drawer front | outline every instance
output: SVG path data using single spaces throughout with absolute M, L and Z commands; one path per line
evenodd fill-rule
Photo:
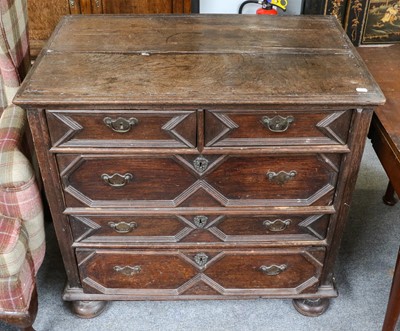
M 352 111 L 303 111 L 250 111 L 231 110 L 231 111 L 210 110 L 205 112 L 205 140 L 206 146 L 228 146 L 232 147 L 239 146 L 262 146 L 295 145 L 346 144 L 347 140 Z
M 178 242 L 194 230 L 194 225 L 183 216 L 156 216 L 152 215 L 118 216 L 70 216 L 70 224 L 75 242 L 94 243 L 102 242 L 104 243 L 155 242 Z
M 330 215 L 255 215 L 251 216 L 247 215 L 227 215 L 218 217 L 205 228 L 221 240 L 227 242 L 259 242 L 275 241 L 280 242 L 283 240 L 320 240 L 325 239 L 329 223 Z
M 247 205 L 264 206 L 269 205 L 273 206 L 310 205 L 315 203 L 330 204 L 337 177 L 340 161 L 340 155 L 312 155 L 268 155 L 246 156 L 229 156 L 203 176 L 210 186 L 223 196 L 227 206 L 240 206 Z
M 129 289 L 158 290 L 169 290 L 178 288 L 187 282 L 198 274 L 197 268 L 182 257 L 179 253 L 171 252 L 144 252 L 122 251 L 108 251 L 104 250 L 90 251 L 77 249 L 77 255 L 83 288 L 88 293 L 94 293 L 96 287 L 104 287 L 105 291 L 115 289 L 120 289 L 124 288 Z
M 67 207 L 81 206 L 78 202 L 85 205 L 106 207 L 123 206 L 166 207 L 173 207 L 175 199 L 197 181 L 196 175 L 184 169 L 182 165 L 172 156 L 143 156 L 137 155 L 133 156 L 71 155 L 64 155 L 58 154 L 57 158 L 62 169 L 65 164 L 66 168 L 62 170 L 61 175 L 65 190 L 69 194 L 66 198 Z
M 159 156 L 137 155 L 133 156 L 105 155 L 61 155 L 57 157 L 65 190 L 68 194 L 66 200 L 68 207 L 78 207 L 83 205 L 95 207 L 135 206 L 152 207 L 200 207 L 223 206 L 293 206 L 326 205 L 331 204 L 341 158 L 340 155 L 315 154 L 299 155 L 223 156 Z
M 172 251 L 137 251 L 129 250 L 123 251 L 98 249 L 100 250 L 77 249 L 77 256 L 83 289 L 87 293 L 146 295 L 174 295 L 179 296 L 214 295 L 265 295 L 281 296 L 315 292 L 318 286 L 325 253 L 325 248 L 294 248 L 259 250 L 194 251 L 190 250 Z
M 205 215 L 199 214 L 197 215 L 181 215 L 173 216 L 169 215 L 159 216 L 138 215 L 130 216 L 70 216 L 70 222 L 75 243 L 138 243 L 142 242 L 155 243 L 172 243 L 181 242 L 185 243 L 204 242 L 278 242 L 284 240 L 320 240 L 325 239 L 330 215 Z
M 108 148 L 129 147 L 192 148 L 196 147 L 196 111 L 109 111 L 49 110 L 46 112 L 52 145 L 56 147 L 87 147 Z

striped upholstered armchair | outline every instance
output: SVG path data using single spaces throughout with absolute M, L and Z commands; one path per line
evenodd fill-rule
M 24 110 L 12 104 L 12 100 L 18 88 L 30 65 L 27 32 L 27 7 L 26 0 L 0 0 L 0 152 L 0 319 L 26 330 L 33 330 L 32 325 L 36 316 L 37 306 L 37 298 L 35 280 L 36 274 L 43 260 L 45 248 L 42 204 L 34 173 L 28 159 L 20 150 L 29 150 L 24 146 L 24 134 L 26 127 L 26 115 Z

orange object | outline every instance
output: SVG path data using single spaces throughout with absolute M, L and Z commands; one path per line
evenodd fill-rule
M 278 15 L 278 11 L 277 10 L 273 8 L 269 9 L 263 8 L 259 8 L 258 10 L 257 8 L 256 14 L 259 15 Z

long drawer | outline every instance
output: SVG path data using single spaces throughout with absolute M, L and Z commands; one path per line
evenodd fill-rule
M 133 243 L 180 243 L 245 242 L 280 242 L 284 240 L 302 241 L 311 240 L 323 240 L 326 236 L 329 223 L 330 215 L 206 215 L 196 214 L 198 215 L 141 215 L 127 216 L 123 215 L 103 216 L 88 215 L 84 216 L 70 216 L 70 223 L 75 243 L 118 243 L 122 244 Z
M 72 155 L 61 154 L 57 156 L 68 207 L 88 206 L 93 207 L 192 207 L 217 206 L 235 207 L 246 206 L 295 206 L 328 205 L 332 203 L 334 191 L 342 156 L 337 154 L 259 155 L 192 155 L 185 156 L 145 155 Z
M 325 251 L 322 247 L 293 248 L 260 250 L 227 250 L 223 251 L 207 250 L 193 251 L 189 250 L 137 251 L 132 250 L 78 249 L 76 251 L 82 285 L 85 293 L 121 294 L 158 296 L 167 295 L 220 295 L 224 296 L 235 295 L 262 295 L 281 296 L 315 292 L 319 283 Z

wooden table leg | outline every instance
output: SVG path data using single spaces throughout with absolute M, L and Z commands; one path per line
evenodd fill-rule
M 399 249 L 392 284 L 388 303 L 384 322 L 383 326 L 382 331 L 394 331 L 399 317 L 400 311 L 400 249 Z
M 389 181 L 386 192 L 382 199 L 383 199 L 383 202 L 388 205 L 391 206 L 395 205 L 397 202 L 397 200 L 394 195 L 395 195 L 395 191 L 390 181 Z

